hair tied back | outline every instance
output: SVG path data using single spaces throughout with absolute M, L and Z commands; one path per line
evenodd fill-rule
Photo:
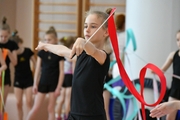
M 16 30 L 15 29 L 13 33 L 12 31 L 12 36 L 15 37 L 17 35 L 18 31 Z
M 112 8 L 108 8 L 107 10 L 106 8 L 106 12 L 109 16 L 110 15 L 112 10 L 114 10 Z M 113 14 L 114 16 L 114 13 Z
M 67 39 L 67 37 L 62 38 L 66 41 Z

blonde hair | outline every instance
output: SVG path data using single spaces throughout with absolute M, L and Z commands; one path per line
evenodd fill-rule
M 85 19 L 88 15 L 92 14 L 96 14 L 97 16 L 102 18 L 103 20 L 103 21 L 107 19 L 109 16 L 112 9 L 110 8 L 108 8 L 107 10 L 106 8 L 106 12 L 98 11 L 88 10 L 90 11 L 86 12 Z M 108 22 L 106 22 L 103 27 L 106 28 L 108 28 Z
M 45 34 L 53 34 L 57 39 L 57 36 L 58 38 L 57 33 L 54 27 L 52 26 L 48 29 L 50 30 L 47 30 Z
M 71 36 L 67 36 L 69 37 L 62 37 L 59 41 L 67 47 L 70 48 L 70 46 L 74 44 L 77 37 Z

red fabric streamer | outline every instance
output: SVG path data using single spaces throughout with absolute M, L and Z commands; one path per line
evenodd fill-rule
M 114 22 L 114 20 L 113 16 L 111 16 L 108 21 L 108 29 L 111 42 L 116 58 L 120 74 L 122 79 L 124 83 L 132 94 L 141 102 L 142 113 L 143 115 L 143 120 L 146 120 L 145 111 L 145 105 L 150 106 L 155 106 L 159 104 L 162 101 L 166 91 L 166 79 L 162 71 L 156 66 L 150 63 L 149 63 L 141 69 L 140 74 L 140 84 L 141 88 L 140 91 L 140 95 L 139 93 L 134 86 L 126 72 L 122 63 L 120 59 L 120 55 L 118 46 L 118 42 L 117 37 L 116 30 Z M 146 73 L 146 71 L 148 68 L 155 72 L 159 77 L 161 84 L 161 89 L 159 98 L 155 103 L 151 104 L 146 103 L 144 97 L 143 93 L 144 89 L 144 80 Z M 112 13 L 114 12 L 116 8 L 113 8 L 111 12 Z

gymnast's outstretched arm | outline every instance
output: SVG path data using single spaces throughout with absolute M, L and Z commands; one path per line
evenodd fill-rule
M 70 54 L 72 50 L 63 45 L 56 45 L 40 42 L 39 41 L 38 47 L 37 45 L 36 50 L 42 50 L 49 51 L 60 56 L 61 56 L 65 57 L 70 58 Z

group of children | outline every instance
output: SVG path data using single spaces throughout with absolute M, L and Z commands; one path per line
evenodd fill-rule
M 60 115 L 61 117 L 63 102 L 65 106 L 65 119 L 72 120 L 109 120 L 108 112 L 104 112 L 108 109 L 108 103 L 103 97 L 104 87 L 104 83 L 111 79 L 113 75 L 108 74 L 110 62 L 110 55 L 113 51 L 108 49 L 105 50 L 104 46 L 107 41 L 109 35 L 107 22 L 97 31 L 96 31 L 108 17 L 111 11 L 109 8 L 107 12 L 95 11 L 91 11 L 87 12 L 84 24 L 84 38 L 64 37 L 60 40 L 61 44 L 58 44 L 58 37 L 54 27 L 50 27 L 44 36 L 44 41 L 39 43 L 36 50 L 38 50 L 37 59 L 35 59 L 34 54 L 32 50 L 22 46 L 23 41 L 17 34 L 17 30 L 10 36 L 10 28 L 5 19 L 4 18 L 0 27 L 0 65 L 1 63 L 0 72 L 5 71 L 4 84 L 4 101 L 6 101 L 9 88 L 11 84 L 10 75 L 10 69 L 9 64 L 11 63 L 15 68 L 14 91 L 17 101 L 17 105 L 19 120 L 23 120 L 22 100 L 23 92 L 25 91 L 28 113 L 26 120 L 34 120 L 38 112 L 47 93 L 49 94 L 48 113 L 48 120 L 55 120 L 55 110 L 56 100 L 58 104 L 57 107 L 58 120 L 61 120 Z M 30 61 L 32 61 L 35 71 L 34 78 L 30 66 Z M 124 22 L 118 32 L 125 32 L 125 23 Z M 36 94 L 33 103 L 32 93 Z M 3 55 L 4 51 L 7 51 L 7 56 Z M 104 96 L 111 96 L 105 93 Z M 155 113 L 151 116 L 156 117 Z M 91 37 L 90 41 L 86 41 Z M 57 99 L 60 94 L 60 99 Z M 168 64 L 166 68 L 170 65 Z
M 61 94 L 60 99 L 62 99 L 58 104 L 57 112 L 58 114 L 57 120 L 61 120 L 60 115 L 61 117 L 61 112 L 63 103 L 65 103 L 65 117 L 63 120 L 67 119 L 70 109 L 70 99 L 72 82 L 72 78 L 76 59 L 70 59 L 66 57 L 62 57 L 54 54 L 50 52 L 42 50 L 38 51 L 37 58 L 36 59 L 33 51 L 29 48 L 23 46 L 23 42 L 22 38 L 18 36 L 18 31 L 16 30 L 11 34 L 9 25 L 6 22 L 6 18 L 3 18 L 2 23 L 0 26 L 0 65 L 1 63 L 0 72 L 1 75 L 4 71 L 5 75 L 2 79 L 4 84 L 4 95 L 3 100 L 5 105 L 11 83 L 10 74 L 11 74 L 10 69 L 10 64 L 11 62 L 15 69 L 13 87 L 14 85 L 14 93 L 16 98 L 16 102 L 18 113 L 18 119 L 23 120 L 23 111 L 22 107 L 23 101 L 23 95 L 25 92 L 26 101 L 26 105 L 28 114 L 26 118 L 28 120 L 34 120 L 37 112 L 41 106 L 46 95 L 48 93 L 49 97 L 48 110 L 48 120 L 55 120 L 55 109 L 56 101 L 57 97 Z M 54 27 L 50 27 L 48 31 L 45 34 L 44 39 L 44 43 L 53 44 L 58 44 L 59 40 L 56 32 Z M 61 43 L 71 49 L 76 39 L 76 37 L 68 36 L 70 37 L 63 37 L 60 41 Z M 32 68 L 34 68 L 35 72 L 33 76 Z M 33 93 L 36 94 L 33 102 Z

